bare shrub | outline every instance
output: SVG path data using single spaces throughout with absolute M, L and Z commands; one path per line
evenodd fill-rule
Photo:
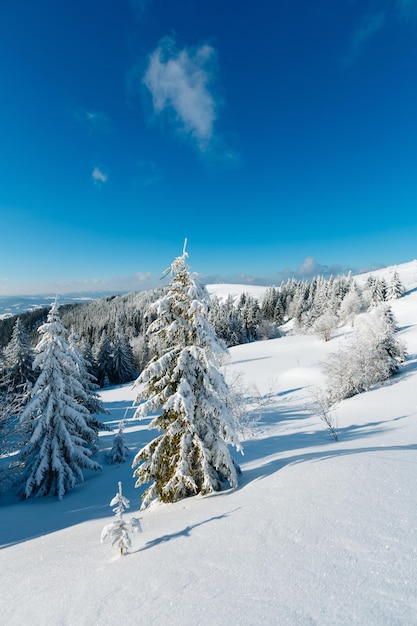
M 337 416 L 332 408 L 326 395 L 322 390 L 317 389 L 312 392 L 312 395 L 316 412 L 320 419 L 325 425 L 330 437 L 336 441 L 339 441 L 339 438 L 337 422 Z

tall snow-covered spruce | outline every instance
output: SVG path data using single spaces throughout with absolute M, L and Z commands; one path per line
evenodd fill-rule
M 5 363 L 3 375 L 0 380 L 0 387 L 4 389 L 7 393 L 15 395 L 24 393 L 25 388 L 33 384 L 36 377 L 32 367 L 34 357 L 33 350 L 30 344 L 26 330 L 23 325 L 21 318 L 17 317 L 10 341 L 6 347 L 4 355 L 5 359 Z
M 229 443 L 241 451 L 231 405 L 229 388 L 220 370 L 220 362 L 224 349 L 207 320 L 209 297 L 207 291 L 193 279 L 186 262 L 187 254 L 184 249 L 183 255 L 175 259 L 169 270 L 172 276 L 167 293 L 150 307 L 149 314 L 155 317 L 148 330 L 156 345 L 156 354 L 140 375 L 135 384 L 139 389 L 136 402 L 144 401 L 137 409 L 135 416 L 141 419 L 150 413 L 159 412 L 148 426 L 163 432 L 139 451 L 134 459 L 132 467 L 138 466 L 135 471 L 136 486 L 150 483 L 142 497 L 142 509 L 155 499 L 165 502 L 173 502 L 195 494 L 206 494 L 220 490 L 227 482 L 232 488 L 237 486 L 239 469 L 232 459 L 228 447 Z
M 77 483 L 83 480 L 82 468 L 96 470 L 101 469 L 100 465 L 91 459 L 91 448 L 96 438 L 96 432 L 88 426 L 89 414 L 88 409 L 76 400 L 85 394 L 78 377 L 76 359 L 66 339 L 67 332 L 60 319 L 57 303 L 53 303 L 46 322 L 37 331 L 42 335 L 36 348 L 37 354 L 34 361 L 34 368 L 38 368 L 40 373 L 31 390 L 31 397 L 21 415 L 21 420 L 26 420 L 30 425 L 30 437 L 21 452 L 21 459 L 24 464 L 24 482 L 22 492 L 22 497 L 40 496 L 52 494 L 60 498 Z

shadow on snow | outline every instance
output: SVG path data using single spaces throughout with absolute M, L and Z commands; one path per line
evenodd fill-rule
M 335 448 L 309 453 L 305 452 L 284 458 L 274 459 L 263 465 L 255 468 L 243 471 L 241 483 L 239 488 L 243 488 L 253 481 L 262 479 L 275 473 L 283 469 L 285 466 L 303 462 L 318 461 L 323 461 L 338 457 L 373 452 L 401 451 L 410 450 L 417 450 L 417 444 L 411 444 L 407 445 L 375 446 L 346 449 Z
M 129 552 L 132 554 L 144 551 L 152 548 L 156 546 L 170 541 L 182 537 L 189 537 L 192 530 L 198 527 L 213 521 L 227 518 L 230 514 L 234 512 L 239 509 L 236 509 L 227 513 L 209 518 L 195 524 L 186 526 L 183 530 L 173 533 L 161 536 L 147 542 L 144 546 L 140 548 L 135 551 Z
M 105 450 L 111 446 L 111 433 L 100 435 L 100 450 L 96 458 L 106 469 L 100 474 L 90 471 L 85 471 L 85 483 L 78 485 L 60 501 L 52 496 L 20 502 L 10 492 L 0 498 L 1 511 L 0 518 L 0 549 L 88 521 L 113 517 L 109 503 L 117 488 L 118 481 L 122 481 L 124 494 L 131 502 L 131 512 L 139 509 L 141 496 L 146 486 L 134 488 L 133 470 L 131 466 L 135 453 L 153 438 L 155 431 L 149 431 L 145 420 L 135 420 L 128 418 L 126 426 L 144 426 L 126 431 L 126 442 L 132 453 L 125 463 L 119 466 L 105 464 Z M 263 407 L 256 427 L 257 437 L 243 442 L 244 456 L 237 461 L 243 465 L 240 489 L 252 482 L 269 476 L 290 464 L 331 459 L 338 456 L 360 454 L 364 452 L 399 450 L 417 450 L 417 444 L 385 446 L 366 446 L 354 448 L 341 448 L 344 442 L 365 438 L 384 431 L 390 427 L 390 423 L 407 417 L 401 416 L 389 421 L 377 421 L 359 425 L 355 424 L 338 429 L 340 439 L 339 443 L 329 440 L 325 425 L 317 427 L 318 417 L 312 412 L 311 407 L 306 404 L 302 406 L 271 406 Z M 180 532 L 160 537 L 149 542 L 140 550 L 145 550 L 180 536 L 189 536 L 192 530 L 201 524 L 230 515 L 225 514 L 216 518 L 212 518 L 186 528 Z M 120 408 L 123 413 L 130 406 L 125 402 L 107 404 L 109 409 Z M 273 427 L 281 430 L 268 437 L 268 432 Z M 112 423 L 114 415 L 109 415 L 107 421 Z M 257 466 L 244 469 L 249 463 Z M 295 420 L 300 423 L 295 430 Z M 305 419 L 311 419 L 310 425 Z

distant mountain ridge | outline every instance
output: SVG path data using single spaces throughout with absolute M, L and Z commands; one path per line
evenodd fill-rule
M 45 307 L 49 307 L 56 297 L 54 293 L 39 295 L 22 295 L 0 296 L 0 319 Z M 211 296 L 215 295 L 221 300 L 225 300 L 229 294 L 236 300 L 243 292 L 260 300 L 269 286 L 264 285 L 225 283 L 207 284 L 206 288 Z M 369 275 L 389 277 L 396 269 L 402 281 L 406 286 L 417 281 L 417 260 L 404 263 L 385 267 L 354 275 L 359 284 L 363 284 Z M 60 305 L 79 303 L 97 300 L 117 295 L 123 295 L 129 292 L 121 290 L 117 294 L 113 291 L 81 292 L 72 292 L 64 294 L 58 294 L 58 301 Z
M 0 296 L 0 319 L 11 316 L 18 315 L 22 313 L 50 306 L 57 296 L 51 293 L 42 295 Z M 73 292 L 62 295 L 58 294 L 58 301 L 60 305 L 91 301 L 115 295 L 114 292 L 106 291 L 100 292 Z

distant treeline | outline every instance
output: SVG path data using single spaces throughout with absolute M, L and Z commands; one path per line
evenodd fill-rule
M 384 301 L 400 297 L 404 289 L 395 271 L 388 285 L 383 278 L 370 276 L 362 290 L 352 276 L 316 277 L 309 282 L 291 279 L 277 287 L 267 288 L 261 301 L 245 293 L 235 300 L 231 295 L 224 301 L 212 296 L 209 319 L 217 335 L 227 347 L 249 342 L 281 336 L 283 325 L 292 320 L 297 332 L 315 332 L 328 339 L 336 326 L 349 322 L 356 314 Z M 77 335 L 82 345 L 85 356 L 92 363 L 92 372 L 98 380 L 100 385 L 125 382 L 124 376 L 115 372 L 118 362 L 124 362 L 117 353 L 128 351 L 128 359 L 133 360 L 131 366 L 123 365 L 126 376 L 141 370 L 153 354 L 153 346 L 149 344 L 146 330 L 152 320 L 147 315 L 148 307 L 163 294 L 165 287 L 152 290 L 108 297 L 84 303 L 64 304 L 59 309 L 62 322 L 69 332 Z M 20 318 L 33 347 L 39 339 L 37 330 L 47 319 L 49 308 L 43 308 L 0 320 L 0 349 L 5 348 L 10 341 L 16 320 Z

